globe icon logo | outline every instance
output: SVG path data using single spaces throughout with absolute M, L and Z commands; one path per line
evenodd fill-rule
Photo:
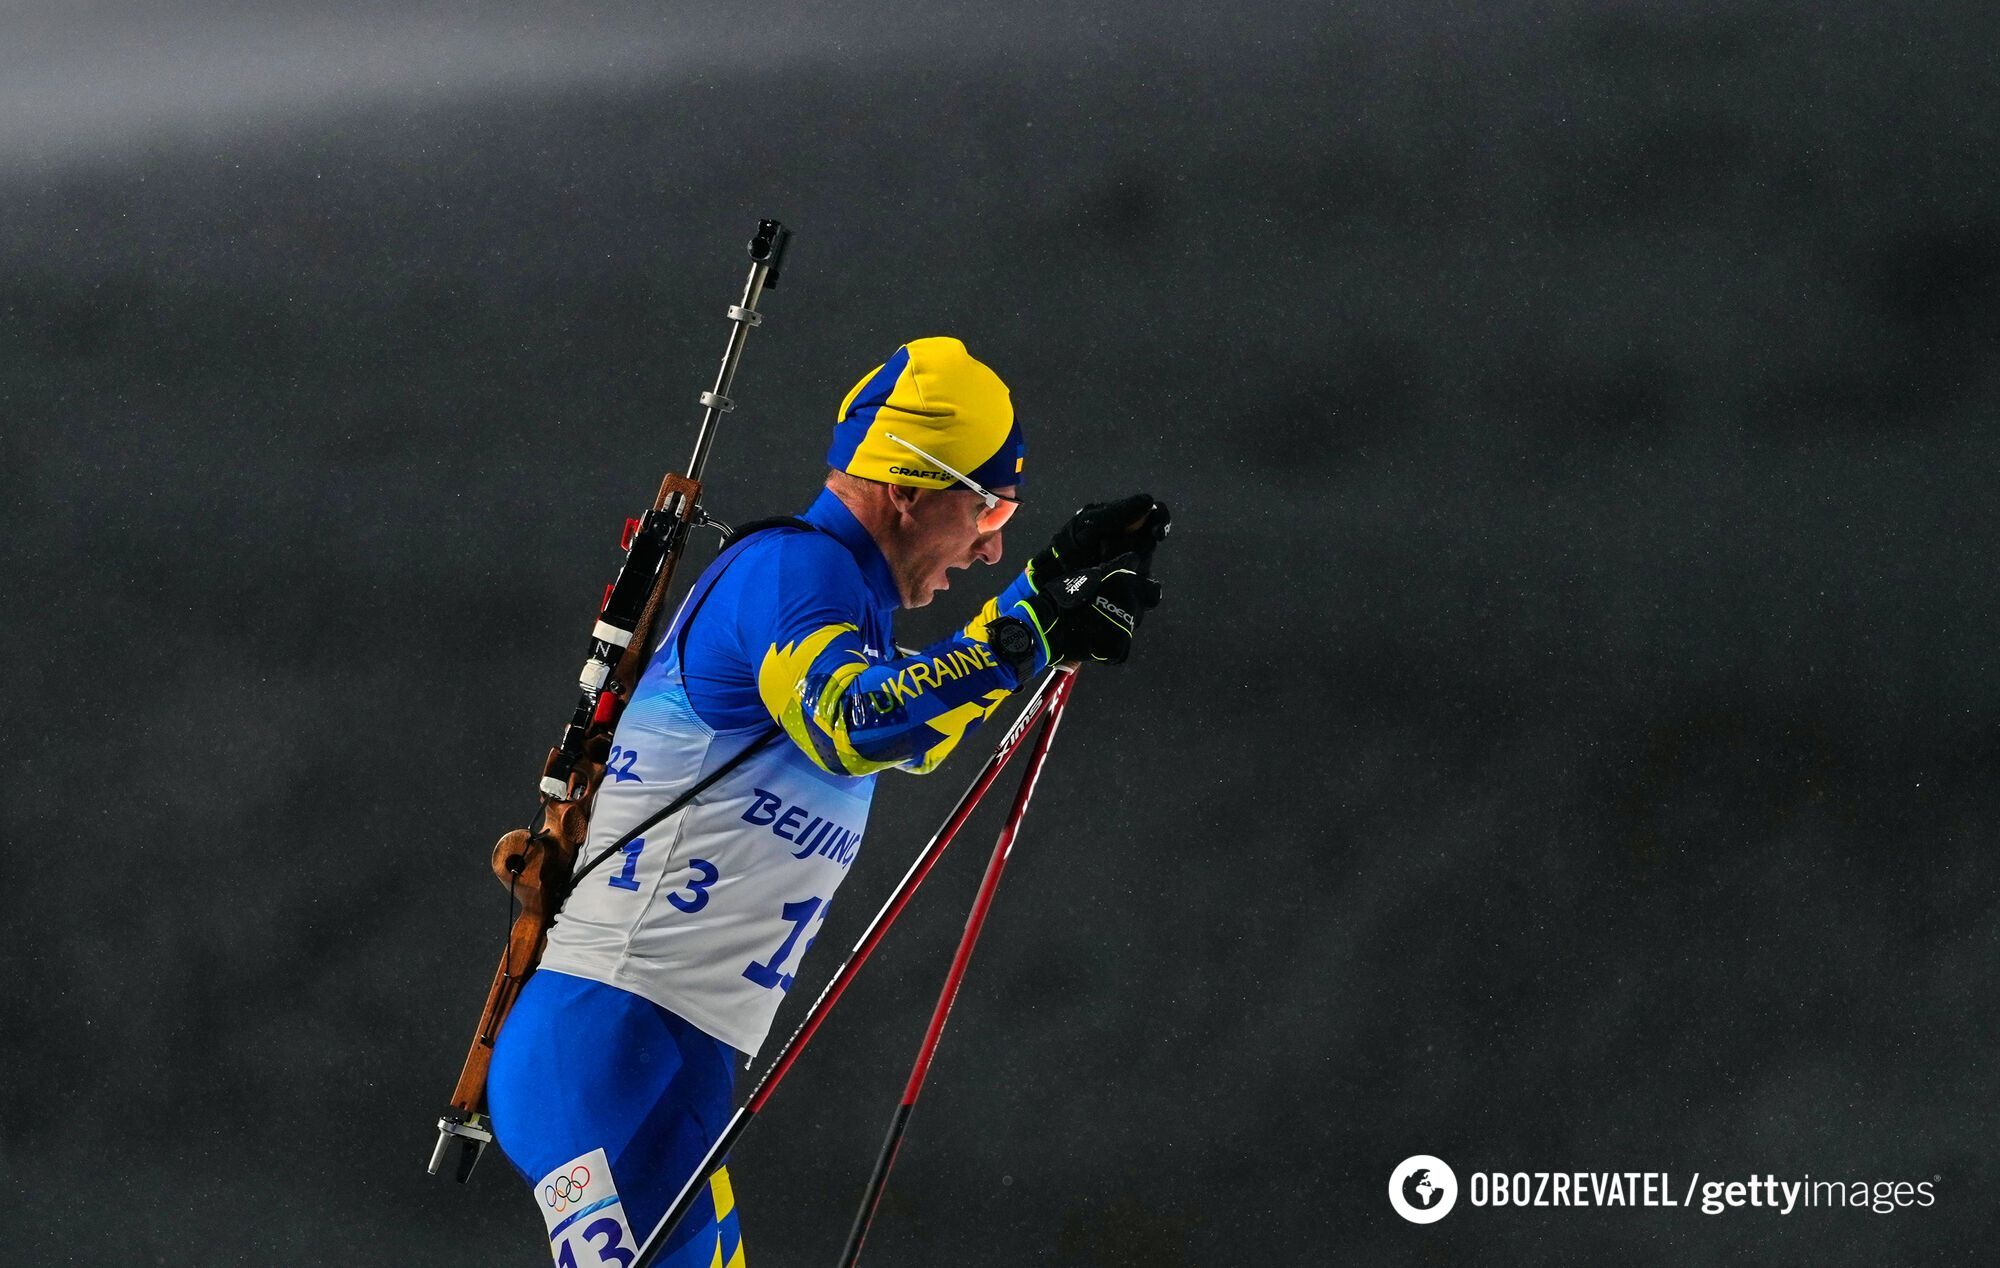
M 1428 1224 L 1443 1218 L 1454 1206 L 1458 1193 L 1458 1182 L 1452 1169 L 1440 1159 L 1430 1155 L 1415 1155 L 1398 1164 L 1392 1171 L 1387 1189 L 1391 1204 L 1403 1218 L 1413 1223 Z
M 1418 1168 L 1404 1179 L 1402 1190 L 1405 1201 L 1419 1210 L 1428 1210 L 1443 1198 L 1443 1190 L 1432 1182 L 1430 1168 Z

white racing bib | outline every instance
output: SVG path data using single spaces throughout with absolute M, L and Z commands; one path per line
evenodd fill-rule
M 845 778 L 822 772 L 781 734 L 684 807 L 596 867 L 571 894 L 551 930 L 542 966 L 630 991 L 658 1004 L 747 1055 L 758 1050 L 832 899 L 859 854 L 875 777 Z M 631 703 L 620 722 L 582 857 L 588 860 L 760 736 L 761 728 L 716 733 L 695 714 L 675 668 Z
M 551 1252 L 557 1268 L 599 1268 L 600 1264 L 628 1268 L 636 1257 L 639 1241 L 634 1235 L 616 1189 L 605 1152 L 600 1148 L 559 1167 L 537 1182 L 534 1188 L 549 1232 Z

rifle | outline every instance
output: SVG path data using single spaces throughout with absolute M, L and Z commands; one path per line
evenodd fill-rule
M 721 415 L 735 409 L 729 394 L 749 331 L 763 322 L 756 306 L 764 290 L 776 288 L 790 230 L 766 218 L 748 246 L 751 265 L 740 301 L 726 310 L 732 328 L 713 388 L 699 395 L 704 414 L 686 474 L 668 472 L 649 511 L 625 523 L 620 546 L 628 553 L 614 581 L 606 588 L 579 680 L 580 699 L 556 746 L 547 753 L 539 785 L 541 806 L 535 826 L 506 833 L 492 849 L 491 870 L 519 904 L 450 1105 L 437 1124 L 439 1136 L 427 1170 L 436 1176 L 457 1145 L 456 1180 L 466 1181 L 493 1135 L 486 1113 L 486 1084 L 495 1038 L 544 949 L 548 929 L 568 892 L 577 855 L 586 838 L 592 802 L 602 778 L 615 726 L 644 668 L 659 616 L 692 527 L 714 525 L 728 535 L 729 528 L 700 507 L 701 479 Z

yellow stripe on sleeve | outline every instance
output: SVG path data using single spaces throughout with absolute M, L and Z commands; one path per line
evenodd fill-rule
M 832 741 L 842 773 L 858 776 L 874 773 L 896 765 L 894 760 L 881 761 L 868 758 L 861 754 L 853 744 L 846 714 L 839 706 L 840 699 L 850 685 L 868 667 L 865 662 L 839 665 L 830 675 L 815 706 L 814 717 L 821 729 Z
M 822 750 L 824 743 L 814 735 L 806 713 L 803 684 L 814 660 L 843 632 L 859 632 L 854 624 L 825 625 L 802 640 L 779 647 L 774 644 L 769 648 L 758 671 L 758 693 L 768 712 L 798 747 L 823 769 L 836 774 L 849 772 L 836 770 Z
M 978 612 L 964 628 L 963 632 L 966 637 L 983 642 L 990 641 L 988 629 L 990 622 L 998 617 L 998 596 L 988 599 Z
M 911 774 L 928 774 L 946 759 L 960 742 L 970 727 L 990 716 L 1009 693 L 1004 689 L 995 689 L 985 694 L 983 703 L 969 702 L 929 720 L 925 725 L 940 734 L 940 739 L 920 756 L 914 763 L 904 765 L 902 769 Z
M 798 747 L 822 769 L 837 775 L 862 776 L 894 766 L 895 761 L 877 761 L 864 757 L 851 742 L 845 713 L 840 707 L 841 696 L 869 664 L 857 654 L 853 661 L 835 666 L 809 711 L 803 687 L 814 662 L 841 633 L 859 631 L 854 624 L 826 625 L 797 643 L 769 647 L 758 674 L 758 690 L 766 709 Z

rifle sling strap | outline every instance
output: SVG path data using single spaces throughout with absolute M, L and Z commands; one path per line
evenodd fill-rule
M 627 847 L 633 840 L 690 803 L 701 793 L 732 771 L 750 756 L 783 733 L 776 725 L 766 729 L 720 766 L 678 796 L 666 806 L 647 817 L 586 863 L 571 879 L 569 886 L 570 891 L 607 858 Z

